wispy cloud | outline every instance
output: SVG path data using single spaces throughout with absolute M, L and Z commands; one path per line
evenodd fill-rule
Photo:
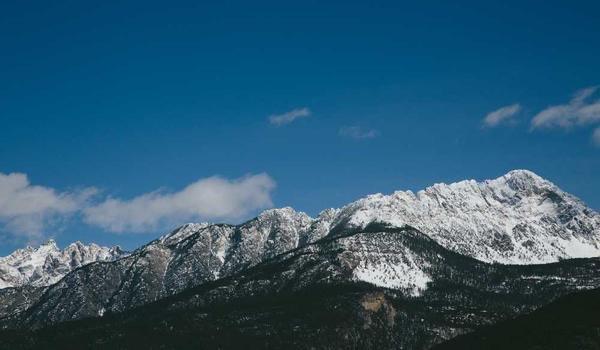
M 131 199 L 108 198 L 101 203 L 84 209 L 84 220 L 89 224 L 99 226 L 106 230 L 113 232 L 143 232 L 158 228 L 163 224 L 172 224 L 186 220 L 238 219 L 255 210 L 272 206 L 271 193 L 276 186 L 275 181 L 268 175 L 263 173 L 232 180 L 216 176 L 201 179 L 189 185 L 177 192 L 168 192 L 159 190 L 141 195 Z
M 0 173 L 0 223 L 3 231 L 16 238 L 24 238 L 31 241 L 39 240 L 50 228 L 55 228 L 55 224 L 80 210 L 97 191 L 95 188 L 87 188 L 70 192 L 59 192 L 53 188 L 35 185 L 31 184 L 26 174 L 20 173 L 14 173 L 6 174 Z
M 377 137 L 380 135 L 379 131 L 374 129 L 364 129 L 358 126 L 345 126 L 339 129 L 339 135 L 352 138 L 357 140 L 362 139 L 369 139 Z
M 269 116 L 269 123 L 278 127 L 284 125 L 289 124 L 300 118 L 304 118 L 310 116 L 311 112 L 309 108 L 306 107 L 302 108 L 297 108 L 282 114 L 278 114 Z
M 599 87 L 595 86 L 577 91 L 572 97 L 570 101 L 566 104 L 551 106 L 541 111 L 533 118 L 531 123 L 532 129 L 557 127 L 562 128 L 567 128 L 598 123 L 600 122 L 600 100 L 589 101 Z
M 514 117 L 521 111 L 521 104 L 513 104 L 506 106 L 502 107 L 487 114 L 483 120 L 484 127 L 490 128 L 498 126 L 502 124 L 510 123 L 514 121 Z

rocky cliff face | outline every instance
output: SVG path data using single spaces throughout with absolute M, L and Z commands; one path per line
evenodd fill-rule
M 99 246 L 95 244 L 85 245 L 80 242 L 74 242 L 61 251 L 53 240 L 50 240 L 37 248 L 29 247 L 15 251 L 11 255 L 0 258 L 0 289 L 10 287 L 17 287 L 26 285 L 39 287 L 51 285 L 73 270 L 89 263 L 99 261 L 111 261 L 122 256 L 124 252 L 117 247 L 109 248 Z
M 225 277 L 298 247 L 301 241 L 308 242 L 307 234 L 314 221 L 305 214 L 296 212 L 290 208 L 267 210 L 256 218 L 240 225 L 204 224 L 187 224 L 131 253 L 127 256 L 111 262 L 100 262 L 87 265 L 67 275 L 56 283 L 48 287 L 40 300 L 34 300 L 31 304 L 37 304 L 27 312 L 33 315 L 29 319 L 43 319 L 50 323 L 95 316 L 108 312 L 118 312 L 142 305 L 204 283 Z

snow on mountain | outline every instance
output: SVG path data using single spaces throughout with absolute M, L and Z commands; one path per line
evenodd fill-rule
M 397 227 L 412 226 L 450 250 L 487 262 L 515 264 L 529 264 L 553 262 L 567 258 L 600 256 L 600 215 L 587 207 L 578 199 L 564 192 L 550 182 L 527 170 L 516 170 L 496 179 L 479 182 L 470 180 L 449 184 L 437 184 L 416 193 L 409 191 L 399 191 L 389 195 L 375 194 L 358 200 L 340 209 L 326 209 L 314 219 L 289 207 L 267 210 L 254 219 L 240 225 L 197 223 L 187 224 L 138 249 L 114 268 L 114 273 L 126 280 L 131 277 L 135 280 L 124 283 L 121 291 L 114 291 L 112 311 L 120 309 L 118 298 L 122 293 L 124 303 L 133 291 L 145 289 L 153 291 L 139 300 L 143 303 L 209 281 L 230 275 L 290 250 L 307 245 L 327 236 L 367 226 L 370 222 L 378 222 Z M 27 248 L 0 259 L 0 288 L 23 285 L 44 286 L 54 283 L 71 270 L 94 261 L 112 260 L 121 254 L 95 245 L 87 246 L 75 244 L 60 252 L 53 241 L 36 249 Z M 366 259 L 355 266 L 354 278 L 390 287 L 400 283 L 389 276 L 411 276 L 409 283 L 415 286 L 415 294 L 427 281 L 427 275 L 418 272 L 419 264 L 405 258 L 400 265 L 390 259 L 382 265 L 381 259 Z M 141 279 L 135 276 L 151 276 Z
M 322 211 L 316 219 L 310 219 L 312 220 L 311 224 L 309 228 L 300 239 L 299 244 L 300 246 L 314 242 L 321 238 L 325 237 L 330 231 L 333 223 L 336 216 L 340 210 L 338 209 L 331 208 Z
M 85 317 L 95 317 L 101 312 L 118 312 L 151 302 L 201 284 L 231 275 L 244 269 L 296 248 L 309 230 L 314 221 L 307 215 L 289 208 L 267 210 L 254 219 L 240 225 L 214 224 L 187 224 L 156 240 L 109 264 L 90 264 L 69 274 L 46 290 L 43 297 L 44 301 L 38 304 L 32 318 L 47 322 L 57 322 Z
M 588 208 L 578 199 L 564 192 L 550 182 L 527 170 L 516 170 L 496 179 L 479 182 L 469 180 L 451 184 L 437 184 L 416 193 L 399 191 L 388 196 L 380 194 L 368 196 L 339 209 L 326 209 L 314 219 L 289 207 L 264 211 L 256 218 L 238 226 L 217 224 L 188 224 L 159 239 L 155 250 L 168 249 L 167 257 L 161 257 L 164 271 L 163 295 L 211 280 L 227 276 L 286 252 L 315 242 L 322 238 L 366 226 L 375 222 L 397 227 L 412 226 L 448 249 L 487 262 L 518 264 L 531 264 L 553 262 L 566 258 L 600 256 L 600 215 Z M 353 271 L 354 278 L 381 286 L 409 290 L 415 294 L 424 289 L 429 279 L 421 260 L 407 252 L 394 257 L 383 254 L 375 242 L 362 242 L 367 252 L 360 258 Z
M 296 211 L 288 206 L 284 208 L 266 210 L 254 219 L 240 225 L 213 224 L 203 223 L 197 224 L 191 223 L 184 225 L 144 247 L 141 251 L 151 249 L 168 249 L 169 269 L 177 268 L 177 273 L 171 274 L 175 276 L 179 273 L 190 274 L 200 273 L 193 270 L 201 267 L 202 279 L 214 279 L 237 271 L 244 267 L 251 266 L 269 258 L 295 248 L 315 237 L 308 237 L 313 220 L 307 214 Z
M 109 248 L 99 246 L 95 244 L 85 245 L 80 242 L 72 243 L 63 250 L 59 249 L 54 240 L 50 240 L 36 248 L 28 247 L 24 249 L 20 249 L 5 257 L 0 258 L 0 289 L 25 285 L 38 286 L 45 286 L 53 284 L 74 269 L 95 261 L 110 261 L 122 256 L 123 252 L 117 247 Z
M 314 219 L 289 207 L 264 211 L 259 216 L 240 225 L 214 224 L 187 224 L 139 248 L 126 257 L 107 264 L 89 264 L 68 274 L 57 283 L 47 288 L 28 316 L 32 322 L 55 322 L 96 316 L 101 312 L 119 312 L 175 294 L 181 291 L 242 272 L 253 266 L 290 255 L 310 260 L 302 264 L 302 285 L 337 276 L 345 280 L 362 281 L 378 286 L 397 290 L 412 296 L 419 296 L 447 269 L 448 259 L 465 259 L 467 266 L 475 260 L 451 254 L 446 249 L 487 262 L 526 264 L 555 261 L 565 258 L 600 255 L 600 216 L 574 197 L 562 191 L 551 183 L 528 171 L 517 170 L 496 179 L 480 182 L 469 180 L 448 185 L 438 184 L 418 192 L 396 192 L 388 196 L 379 194 L 368 196 L 339 209 L 327 209 Z M 57 251 L 51 244 L 38 249 L 40 256 L 29 260 L 46 261 L 47 251 Z M 43 279 L 29 278 L 35 283 L 46 284 L 61 277 Z M 312 252 L 320 252 L 318 261 L 311 261 Z M 374 232 L 371 224 L 385 228 L 382 232 Z M 26 252 L 32 256 L 31 249 L 13 253 L 17 257 Z M 50 275 L 50 264 L 44 263 L 45 275 Z M 440 257 L 441 249 L 452 255 Z
M 432 282 L 432 277 L 429 271 L 433 268 L 432 259 L 422 252 L 416 251 L 411 245 L 406 243 L 408 235 L 417 235 L 404 229 L 400 234 L 404 235 L 403 239 L 399 239 L 395 233 L 378 232 L 377 234 L 359 234 L 341 238 L 338 242 L 345 252 L 345 258 L 355 262 L 347 265 L 352 266 L 352 280 L 367 282 L 376 286 L 392 289 L 401 290 L 412 296 L 419 296 L 427 287 L 428 282 Z M 348 259 L 349 255 L 354 258 Z M 421 238 L 424 242 L 426 239 Z
M 263 347 L 267 343 L 274 348 L 306 348 L 312 345 L 323 348 L 427 349 L 435 344 L 477 328 L 527 313 L 559 296 L 584 288 L 597 288 L 600 284 L 600 260 L 582 259 L 554 264 L 530 266 L 489 264 L 449 251 L 424 234 L 410 227 L 399 228 L 374 224 L 360 230 L 343 230 L 316 242 L 282 254 L 232 276 L 191 288 L 173 297 L 116 315 L 114 306 L 123 296 L 128 308 L 143 295 L 153 291 L 138 284 L 129 295 L 121 295 L 120 286 L 142 280 L 153 281 L 153 276 L 133 271 L 131 277 L 123 278 L 111 272 L 113 266 L 140 259 L 140 252 L 112 263 L 90 264 L 71 273 L 57 284 L 45 290 L 42 297 L 25 311 L 0 320 L 0 327 L 22 328 L 18 331 L 3 332 L 2 344 L 9 348 L 14 344 L 21 345 L 25 339 L 36 348 L 86 346 L 91 338 L 103 347 L 224 348 Z M 65 320 L 103 316 L 93 321 L 73 322 L 34 332 L 27 331 Z M 182 248 L 199 240 L 195 232 L 180 242 Z M 157 251 L 160 244 L 152 244 Z
M 211 225 L 212 224 L 206 223 L 189 223 L 183 225 L 175 230 L 167 234 L 160 237 L 159 242 L 166 245 L 174 244 L 183 240 L 187 238 L 193 234 Z
M 416 193 L 409 191 L 399 191 L 389 195 L 375 194 L 352 203 L 341 209 L 334 219 L 332 225 L 343 225 L 349 227 L 363 227 L 371 222 L 380 222 L 397 226 L 410 225 L 429 235 L 441 245 L 451 250 L 483 261 L 511 264 L 529 264 L 554 262 L 561 259 L 600 256 L 600 215 L 573 196 L 561 190 L 552 183 L 527 170 L 514 170 L 499 178 L 480 182 L 470 180 L 449 184 L 437 184 Z

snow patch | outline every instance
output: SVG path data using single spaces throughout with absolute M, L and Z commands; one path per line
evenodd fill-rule
M 361 261 L 359 265 L 354 270 L 354 279 L 358 281 L 364 281 L 380 287 L 409 291 L 411 296 L 419 296 L 427 287 L 427 283 L 431 282 L 431 278 L 423 271 L 417 267 L 404 264 L 393 264 L 376 262 L 372 263 Z

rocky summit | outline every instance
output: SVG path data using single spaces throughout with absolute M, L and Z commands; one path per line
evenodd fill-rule
M 126 254 L 118 247 L 109 248 L 99 246 L 95 244 L 86 245 L 79 242 L 73 243 L 61 251 L 54 240 L 50 240 L 36 248 L 28 247 L 14 252 L 8 256 L 0 258 L 0 288 L 17 287 L 26 285 L 33 286 L 47 286 L 55 283 L 74 269 L 96 261 L 112 261 Z

